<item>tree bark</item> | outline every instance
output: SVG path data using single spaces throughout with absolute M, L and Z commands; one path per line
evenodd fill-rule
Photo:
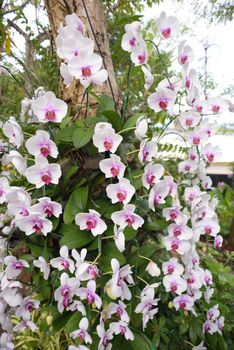
M 49 18 L 51 30 L 51 35 L 54 43 L 58 32 L 58 30 L 60 23 L 64 23 L 64 19 L 67 14 L 76 13 L 86 27 L 86 35 L 95 41 L 95 52 L 101 55 L 104 62 L 103 66 L 107 69 L 109 78 L 102 86 L 94 86 L 93 91 L 98 95 L 105 94 L 113 97 L 116 106 L 118 107 L 121 100 L 120 93 L 116 80 L 110 51 L 106 28 L 106 24 L 102 0 L 45 0 L 45 3 Z M 84 115 L 86 107 L 86 99 L 84 95 L 85 91 L 84 87 L 80 84 L 78 80 L 74 80 L 72 84 L 67 89 L 63 84 L 60 78 L 60 86 L 61 96 L 72 108 L 77 117 L 81 117 Z M 89 99 L 89 105 L 90 107 L 89 114 L 95 114 L 95 110 L 97 105 L 96 101 L 90 96 Z M 60 66 L 60 61 L 58 58 L 58 63 Z

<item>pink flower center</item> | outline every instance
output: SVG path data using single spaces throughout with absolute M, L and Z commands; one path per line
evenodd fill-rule
M 202 113 L 203 109 L 203 107 L 201 106 L 197 106 L 196 108 L 199 113 Z
M 52 179 L 51 172 L 48 170 L 44 170 L 46 171 L 43 171 L 41 178 L 43 182 L 47 185 L 49 185 Z
M 123 335 L 126 333 L 126 327 L 121 325 L 119 328 L 120 330 L 120 334 Z
M 130 228 L 134 222 L 134 217 L 130 214 L 128 215 L 126 215 L 125 220 L 125 221 L 128 225 Z
M 190 171 L 191 168 L 190 165 L 186 164 L 184 169 L 186 170 L 184 171 Z
M 96 268 L 93 266 L 89 266 L 87 271 L 88 273 L 91 277 L 91 279 L 95 279 L 96 278 L 98 274 Z
M 109 344 L 109 339 L 105 336 L 104 336 L 102 341 L 102 345 L 106 348 Z
M 193 139 L 193 144 L 198 145 L 200 144 L 200 137 L 199 136 L 195 136 Z
M 193 277 L 189 277 L 191 278 L 187 279 L 187 283 L 189 284 L 193 284 L 195 281 Z
M 210 235 L 212 232 L 212 228 L 208 226 L 206 226 L 205 229 L 204 229 L 206 234 Z
M 110 139 L 106 139 L 103 144 L 104 144 L 104 147 L 106 151 L 110 151 L 112 149 L 113 145 L 113 141 Z
M 186 55 L 182 55 L 180 60 L 182 64 L 183 64 L 187 63 L 188 59 L 188 55 L 184 54 Z
M 178 216 L 178 215 L 177 211 L 173 210 L 171 210 L 170 213 L 170 218 L 171 220 L 175 220 Z
M 211 328 L 209 324 L 207 323 L 206 323 L 204 328 L 205 332 L 208 332 Z
M 177 290 L 177 284 L 174 282 L 173 282 L 170 287 L 171 291 L 174 292 Z
M 154 205 L 156 205 L 160 204 L 160 201 L 162 197 L 160 195 L 156 194 L 154 197 Z
M 148 303 L 146 306 L 146 307 L 148 311 L 152 310 L 153 306 L 151 303 Z
M 179 242 L 173 241 L 171 245 L 172 250 L 175 251 L 177 250 L 179 246 L 178 243 Z
M 220 106 L 216 105 L 213 105 L 212 108 L 213 113 L 218 113 L 220 110 Z
M 86 222 L 87 229 L 90 230 L 95 228 L 97 224 L 97 220 L 93 217 L 89 217 L 87 221 Z
M 180 301 L 179 305 L 180 307 L 180 309 L 184 310 L 186 307 L 186 302 L 184 301 Z
M 63 299 L 63 304 L 64 308 L 67 308 L 69 305 L 69 299 L 66 295 Z
M 120 317 L 123 313 L 123 307 L 122 309 L 119 305 L 119 307 L 117 307 L 116 312 Z
M 143 64 L 145 61 L 145 55 L 141 54 L 139 55 L 138 56 L 138 60 L 140 64 Z
M 113 177 L 117 177 L 118 176 L 120 171 L 120 167 L 117 165 L 113 165 L 110 170 Z
M 193 120 L 190 118 L 191 119 L 186 119 L 186 126 L 191 126 L 193 124 Z
M 134 38 L 136 37 L 132 37 L 129 41 L 130 46 L 133 47 L 135 46 L 136 39 Z
M 83 341 L 85 337 L 85 333 L 82 329 L 78 334 L 78 337 L 81 338 L 79 339 Z
M 189 194 L 189 197 L 188 198 L 191 203 L 194 199 L 195 197 L 195 195 L 193 194 Z
M 21 209 L 20 207 L 20 211 L 19 214 L 23 216 L 28 216 L 29 214 L 29 210 L 28 212 L 27 208 L 22 207 Z
M 78 50 L 75 50 L 74 52 L 74 56 L 76 56 L 77 57 L 79 53 Z
M 46 111 L 45 116 L 46 119 L 50 121 L 55 121 L 56 119 L 56 114 L 54 110 L 50 110 L 52 111 Z
M 82 76 L 85 77 L 90 77 L 91 75 L 91 71 L 90 67 L 82 67 Z
M 68 261 L 64 259 L 61 264 L 64 268 L 64 270 L 67 270 L 68 269 L 70 265 Z
M 191 154 L 190 157 L 191 160 L 195 160 L 196 159 L 196 155 Z
M 146 179 L 148 183 L 148 184 L 152 185 L 153 184 L 156 177 L 151 173 L 149 173 L 148 175 L 147 173 Z
M 44 208 L 44 213 L 45 213 L 49 216 L 47 217 L 51 217 L 53 213 L 53 209 L 51 205 L 49 204 L 47 204 Z
M 171 33 L 171 28 L 167 27 L 167 28 L 161 30 L 161 32 L 164 38 L 169 38 Z
M 20 262 L 15 262 L 13 265 L 14 269 L 18 270 L 22 270 L 23 268 L 23 264 Z
M 32 312 L 34 306 L 33 302 L 28 302 L 25 306 L 25 307 L 28 311 Z
M 121 190 L 117 193 L 117 197 L 119 201 L 119 202 L 123 202 L 126 198 L 126 191 L 122 190 Z
M 41 231 L 43 227 L 43 225 L 41 221 L 42 220 L 36 219 L 35 219 L 33 223 L 32 229 L 33 228 L 38 235 Z
M 168 266 L 167 270 L 169 274 L 172 274 L 174 272 L 174 268 L 171 264 L 170 266 Z
M 188 78 L 186 78 L 186 84 L 185 84 L 188 89 L 190 88 L 190 79 Z
M 181 235 L 182 232 L 180 228 L 175 228 L 173 231 L 174 236 L 176 236 L 176 237 L 180 235 Z
M 93 303 L 95 300 L 95 299 L 94 295 L 90 292 L 88 292 L 87 299 L 89 305 Z
M 4 191 L 1 187 L 0 189 L 0 197 L 4 195 L 5 192 Z
M 50 149 L 49 145 L 45 145 L 45 144 L 41 146 L 40 151 L 42 155 L 42 156 L 47 157 L 48 157 L 49 154 L 50 156 Z
M 167 99 L 161 99 L 159 102 L 159 107 L 163 110 L 165 110 L 167 108 L 168 104 L 168 103 Z
M 208 161 L 212 162 L 214 159 L 214 154 L 211 153 L 207 155 L 207 157 Z
M 142 151 L 143 157 L 143 161 L 145 162 L 146 161 L 149 154 L 149 152 L 145 147 Z
M 65 298 L 67 298 L 68 297 L 70 292 L 70 288 L 68 286 L 64 286 L 61 291 L 61 295 Z

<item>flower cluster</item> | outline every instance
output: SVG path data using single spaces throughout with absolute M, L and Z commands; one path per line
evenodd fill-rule
M 0 275 L 1 284 L 0 297 L 0 325 L 5 332 L 0 337 L 1 348 L 13 349 L 12 334 L 26 330 L 37 331 L 37 326 L 32 319 L 33 310 L 39 309 L 40 303 L 34 291 L 32 296 L 24 296 L 22 275 L 29 270 L 34 271 L 51 287 L 51 299 L 60 314 L 65 312 L 78 314 L 81 318 L 70 336 L 74 344 L 69 346 L 69 350 L 87 350 L 89 345 L 94 344 L 93 329 L 98 334 L 98 350 L 110 350 L 115 336 L 121 336 L 133 342 L 135 334 L 131 322 L 133 312 L 141 317 L 144 331 L 159 313 L 163 293 L 170 299 L 169 306 L 179 314 L 191 313 L 195 318 L 199 312 L 199 300 L 203 299 L 209 305 L 214 292 L 212 274 L 201 266 L 197 246 L 200 238 L 212 242 L 218 250 L 222 245 L 222 238 L 215 208 L 218 202 L 208 192 L 212 185 L 211 178 L 206 173 L 206 167 L 220 156 L 219 147 L 213 147 L 209 139 L 214 133 L 214 125 L 206 118 L 206 114 L 216 115 L 228 109 L 226 101 L 220 98 L 203 99 L 199 92 L 199 83 L 195 69 L 189 67 L 195 57 L 192 48 L 183 41 L 178 46 L 178 61 L 182 69 L 182 79 L 167 76 L 159 83 L 155 92 L 148 94 L 148 107 L 156 113 L 163 112 L 174 127 L 173 131 L 188 144 L 186 158 L 178 164 L 178 178 L 174 179 L 162 163 L 159 141 L 165 135 L 166 127 L 159 136 L 150 132 L 150 119 L 143 116 L 137 119 L 136 127 L 118 130 L 109 122 L 96 119 L 93 125 L 92 152 L 98 152 L 99 166 L 98 172 L 102 183 L 100 191 L 105 196 L 111 211 L 107 217 L 95 200 L 88 201 L 89 205 L 81 209 L 78 204 L 79 196 L 71 210 L 75 224 L 71 227 L 81 237 L 89 237 L 92 248 L 80 244 L 74 247 L 86 247 L 80 250 L 60 242 L 59 256 L 44 253 L 52 231 L 66 224 L 65 216 L 61 219 L 64 203 L 56 198 L 56 192 L 62 173 L 60 163 L 55 161 L 59 154 L 50 125 L 56 127 L 67 114 L 67 104 L 50 92 L 43 92 L 29 102 L 32 115 L 36 118 L 37 126 L 34 135 L 24 132 L 13 116 L 2 125 L 3 140 L 1 147 L 3 171 L 0 178 L 0 203 L 4 209 L 0 219 L 3 235 L 0 241 L 0 260 L 3 270 Z M 94 52 L 94 42 L 85 35 L 85 27 L 76 14 L 66 16 L 66 27 L 60 26 L 56 44 L 58 56 L 63 60 L 60 69 L 65 85 L 70 85 L 74 76 L 86 88 L 92 83 L 100 85 L 107 79 L 107 71 L 101 68 L 102 58 Z M 132 64 L 140 66 L 144 74 L 146 91 L 154 82 L 154 76 L 148 63 L 147 41 L 143 39 L 140 21 L 125 25 L 126 32 L 122 40 L 122 48 L 130 53 Z M 139 254 L 139 242 L 136 247 L 126 244 L 128 231 L 144 235 L 147 226 L 157 223 L 157 214 L 166 222 L 162 240 L 166 258 L 163 262 Z M 45 248 L 31 260 L 32 264 L 9 253 L 8 242 L 15 231 L 31 238 L 43 240 Z M 179 24 L 177 19 L 162 12 L 156 22 L 159 36 L 163 41 L 174 37 L 179 33 Z M 203 327 L 204 334 L 222 333 L 225 318 L 220 315 L 219 306 L 215 305 L 208 310 Z M 111 270 L 103 272 L 102 265 L 103 254 L 102 245 L 105 239 L 112 240 L 117 255 L 108 259 Z M 136 187 L 130 169 L 130 163 L 140 168 L 140 185 Z M 138 275 L 139 259 L 147 260 L 147 266 L 141 268 L 150 279 L 149 283 Z M 129 145 L 122 136 L 134 128 L 133 150 L 128 152 Z M 134 263 L 126 263 L 125 256 L 135 253 Z M 10 319 L 14 313 L 18 322 L 14 327 Z M 175 114 L 175 104 L 180 104 L 180 114 Z M 202 343 L 193 349 L 205 349 Z M 99 251 L 94 259 L 92 251 Z M 94 321 L 89 315 L 95 312 Z
M 108 76 L 107 70 L 101 68 L 103 62 L 102 57 L 94 52 L 94 40 L 84 36 L 85 32 L 85 26 L 75 13 L 65 16 L 66 26 L 59 25 L 59 34 L 56 39 L 57 53 L 58 55 L 63 61 L 60 66 L 60 73 L 64 80 L 64 84 L 68 86 L 72 83 L 73 77 L 79 80 L 82 85 L 86 88 L 92 83 L 98 85 L 102 85 L 107 80 Z

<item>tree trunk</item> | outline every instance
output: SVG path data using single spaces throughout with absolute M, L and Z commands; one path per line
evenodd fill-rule
M 76 13 L 86 27 L 87 32 L 87 36 L 96 41 L 95 48 L 95 52 L 101 55 L 104 61 L 104 68 L 107 68 L 109 79 L 101 86 L 94 86 L 93 89 L 97 95 L 105 94 L 113 97 L 115 104 L 118 108 L 121 98 L 119 89 L 115 77 L 113 65 L 107 35 L 104 11 L 102 0 L 45 0 L 46 8 L 48 13 L 51 29 L 51 35 L 54 42 L 58 33 L 58 30 L 60 23 L 64 23 L 64 19 L 67 14 Z M 78 80 L 74 80 L 72 84 L 67 89 L 63 84 L 61 79 L 60 82 L 61 97 L 71 106 L 77 117 L 82 117 L 86 107 L 86 99 L 84 95 L 85 91 L 84 87 L 80 84 Z M 88 114 L 95 114 L 96 102 L 90 95 L 89 100 L 89 105 L 91 109 Z M 60 61 L 58 58 L 58 63 L 60 66 Z M 92 29 L 90 23 L 91 21 Z

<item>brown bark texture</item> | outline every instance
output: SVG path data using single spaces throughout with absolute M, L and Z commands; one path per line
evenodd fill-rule
M 86 35 L 95 41 L 95 52 L 101 55 L 104 62 L 103 67 L 107 69 L 109 78 L 102 86 L 94 86 L 93 91 L 98 95 L 104 94 L 114 97 L 115 105 L 118 106 L 121 99 L 119 89 L 116 80 L 108 41 L 105 16 L 102 0 L 45 0 L 45 3 L 50 23 L 52 40 L 55 41 L 60 23 L 64 23 L 65 16 L 68 14 L 76 13 L 85 25 L 86 27 Z M 84 87 L 78 82 L 80 81 L 74 79 L 73 83 L 67 88 L 63 85 L 62 80 L 60 82 L 61 98 L 68 103 L 76 114 L 76 117 L 81 117 L 84 115 L 86 107 L 86 99 L 84 95 L 85 91 Z M 89 107 L 90 105 L 89 115 L 94 115 L 96 108 L 96 101 L 89 95 Z M 60 61 L 58 58 L 58 63 L 60 66 Z

